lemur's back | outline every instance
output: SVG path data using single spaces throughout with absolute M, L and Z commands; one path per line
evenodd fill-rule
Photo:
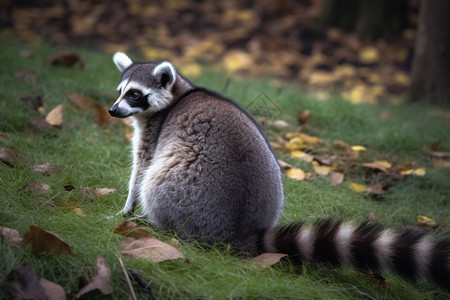
M 232 101 L 212 92 L 202 89 L 194 89 L 182 97 L 169 110 L 161 128 L 153 158 L 148 168 L 144 170 L 141 193 L 143 204 L 143 212 L 150 222 L 158 227 L 173 227 L 181 238 L 193 238 L 212 243 L 214 237 L 225 241 L 239 249 L 255 253 L 257 249 L 257 236 L 275 225 L 281 212 L 283 204 L 283 193 L 280 169 L 267 141 L 254 121 Z

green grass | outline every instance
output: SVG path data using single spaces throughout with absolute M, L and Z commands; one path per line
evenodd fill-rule
M 21 44 L 11 40 L 0 39 L 0 131 L 8 134 L 1 140 L 0 147 L 14 146 L 23 154 L 29 166 L 47 162 L 58 164 L 59 172 L 48 176 L 34 173 L 24 168 L 11 168 L 0 162 L 0 226 L 16 228 L 23 235 L 32 224 L 59 234 L 80 258 L 33 253 L 30 249 L 12 246 L 0 238 L 0 284 L 4 284 L 7 273 L 26 264 L 31 264 L 39 276 L 62 285 L 72 299 L 79 289 L 78 280 L 86 266 L 94 273 L 96 255 L 103 255 L 110 270 L 115 299 L 126 299 L 129 294 L 125 279 L 115 255 L 122 237 L 111 231 L 122 221 L 120 217 L 108 218 L 121 209 L 126 198 L 130 166 L 129 143 L 125 141 L 122 124 L 117 123 L 105 128 L 93 124 L 93 113 L 84 113 L 68 105 L 66 92 L 78 92 L 91 96 L 106 106 L 114 101 L 119 74 L 112 62 L 110 55 L 82 49 L 76 49 L 85 62 L 85 69 L 81 71 L 75 68 L 51 67 L 46 64 L 46 58 L 62 49 L 53 46 Z M 450 224 L 450 169 L 433 169 L 424 149 L 429 143 L 440 142 L 439 151 L 450 151 L 449 111 L 436 114 L 436 108 L 419 105 L 404 104 L 392 105 L 353 105 L 337 98 L 319 102 L 293 85 L 280 87 L 270 83 L 270 79 L 255 81 L 232 78 L 225 93 L 246 107 L 262 91 L 280 106 L 282 112 L 279 118 L 294 124 L 296 107 L 312 110 L 312 120 L 303 131 L 318 136 L 330 145 L 337 140 L 343 140 L 352 145 L 361 144 L 368 148 L 365 159 L 415 160 L 418 165 L 429 167 L 425 177 L 416 176 L 394 185 L 381 201 L 348 190 L 348 179 L 340 186 L 331 186 L 323 176 L 311 182 L 298 182 L 285 178 L 286 205 L 282 224 L 301 219 L 308 221 L 330 216 L 359 221 L 365 220 L 369 213 L 373 213 L 385 224 L 395 226 L 414 224 L 417 215 L 426 215 L 444 226 L 436 234 L 447 237 Z M 449 296 L 428 283 L 410 284 L 386 273 L 389 288 L 377 288 L 367 277 L 349 268 L 335 269 L 305 265 L 299 268 L 286 261 L 263 270 L 245 263 L 242 258 L 223 246 L 205 248 L 194 243 L 182 242 L 180 249 L 191 262 L 171 261 L 156 264 L 124 257 L 124 265 L 137 271 L 149 281 L 157 298 L 203 298 L 220 299 L 229 298 L 272 299 L 276 298 L 315 299 L 361 299 L 368 295 L 376 299 L 441 299 Z M 38 114 L 26 108 L 17 99 L 24 94 L 43 95 L 46 111 L 65 102 L 63 129 L 37 130 L 30 136 L 27 124 Z M 226 84 L 226 76 L 219 72 L 206 72 L 192 80 L 197 84 L 221 92 Z M 31 179 L 51 185 L 53 192 L 46 195 L 35 195 L 26 190 L 26 185 Z M 88 194 L 81 187 L 115 187 L 119 192 L 98 198 Z M 54 204 L 76 202 L 87 216 L 79 216 Z M 38 80 L 35 85 L 15 77 L 15 73 L 25 69 L 36 75 Z M 297 166 L 309 167 L 279 151 L 281 158 Z M 35 54 L 30 58 L 24 58 L 19 55 L 22 50 L 33 50 Z M 386 120 L 379 118 L 384 111 L 388 111 L 394 116 Z M 64 191 L 64 185 L 74 185 L 75 191 Z M 161 239 L 171 237 L 149 229 Z M 136 287 L 139 299 L 147 295 Z M 267 127 L 269 135 L 281 134 Z M 103 298 L 98 292 L 92 298 Z

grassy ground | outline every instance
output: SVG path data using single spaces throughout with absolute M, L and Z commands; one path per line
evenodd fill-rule
M 85 69 L 81 71 L 75 68 L 49 67 L 45 59 L 61 50 L 50 46 L 23 45 L 10 40 L 0 40 L 0 131 L 8 135 L 0 140 L 0 147 L 14 146 L 22 153 L 30 166 L 46 162 L 57 164 L 60 171 L 49 176 L 38 174 L 24 168 L 11 168 L 0 162 L 0 226 L 16 228 L 23 235 L 32 224 L 59 234 L 80 258 L 33 253 L 28 249 L 12 246 L 0 238 L 0 280 L 3 284 L 7 273 L 27 263 L 34 267 L 39 276 L 62 285 L 71 299 L 79 290 L 78 281 L 86 266 L 95 274 L 95 259 L 98 254 L 103 255 L 112 273 L 111 280 L 114 288 L 113 299 L 126 299 L 129 294 L 125 278 L 115 257 L 122 237 L 111 231 L 122 221 L 119 217 L 109 218 L 122 208 L 127 194 L 127 183 L 130 171 L 129 145 L 124 138 L 122 124 L 117 123 L 107 127 L 99 127 L 93 123 L 93 114 L 79 111 L 67 104 L 66 92 L 78 92 L 88 95 L 107 105 L 113 103 L 119 75 L 108 54 L 77 49 L 85 62 Z M 311 110 L 313 118 L 304 130 L 330 143 L 341 139 L 352 145 L 362 144 L 371 150 L 366 154 L 374 159 L 411 160 L 429 168 L 426 176 L 410 178 L 392 187 L 381 202 L 348 189 L 348 179 L 338 186 L 331 186 L 324 177 L 310 182 L 300 182 L 285 178 L 286 210 L 281 222 L 285 223 L 301 219 L 309 221 L 322 217 L 332 216 L 359 221 L 365 220 L 370 212 L 374 214 L 386 225 L 399 226 L 413 224 L 418 215 L 430 216 L 443 226 L 436 233 L 447 237 L 450 224 L 450 168 L 433 169 L 424 149 L 429 143 L 440 142 L 439 151 L 450 151 L 449 112 L 421 105 L 404 105 L 355 106 L 340 100 L 318 101 L 292 86 L 280 87 L 265 81 L 252 81 L 236 79 L 229 83 L 226 94 L 246 106 L 262 91 L 280 106 L 283 118 L 293 123 L 296 106 Z M 336 299 L 434 299 L 449 298 L 447 294 L 426 283 L 410 284 L 386 273 L 388 288 L 377 287 L 368 277 L 348 268 L 334 269 L 305 265 L 299 270 L 287 262 L 262 270 L 247 264 L 225 247 L 205 248 L 193 243 L 182 243 L 180 249 L 191 262 L 173 261 L 155 264 L 139 260 L 123 258 L 126 266 L 136 270 L 149 281 L 157 298 L 255 298 Z M 25 108 L 18 98 L 25 94 L 43 95 L 47 112 L 58 104 L 65 103 L 63 129 L 37 130 L 33 135 L 27 134 L 27 123 L 36 116 L 35 112 Z M 226 76 L 218 72 L 205 73 L 192 80 L 199 85 L 222 91 L 226 83 Z M 26 183 L 32 180 L 47 183 L 54 189 L 51 194 L 35 195 L 26 190 Z M 116 187 L 118 192 L 105 197 L 89 196 L 81 187 Z M 25 69 L 36 75 L 37 81 L 35 85 L 15 77 L 15 73 Z M 76 202 L 86 215 L 80 216 L 54 204 Z M 296 166 L 308 168 L 304 163 L 299 162 L 280 152 L 280 157 Z M 23 58 L 18 54 L 23 50 L 34 50 L 32 58 Z M 379 117 L 386 111 L 395 117 L 385 119 Z M 73 185 L 75 190 L 65 192 L 64 185 Z M 147 297 L 136 287 L 139 298 Z M 161 233 L 152 232 L 160 238 L 168 238 Z M 103 298 L 98 292 L 93 298 Z

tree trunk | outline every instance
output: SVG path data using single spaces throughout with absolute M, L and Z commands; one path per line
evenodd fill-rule
M 420 9 L 419 26 L 411 75 L 411 85 L 408 92 L 408 97 L 410 101 L 425 101 L 439 105 L 450 104 L 450 1 L 446 0 L 422 0 Z

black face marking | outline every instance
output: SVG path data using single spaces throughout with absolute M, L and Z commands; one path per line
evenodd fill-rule
M 144 110 L 145 110 L 149 108 L 149 104 L 147 100 L 148 95 L 144 95 L 139 91 L 134 89 L 130 89 L 124 96 L 124 100 L 127 102 L 129 106 L 134 108 L 138 107 L 143 109 Z

